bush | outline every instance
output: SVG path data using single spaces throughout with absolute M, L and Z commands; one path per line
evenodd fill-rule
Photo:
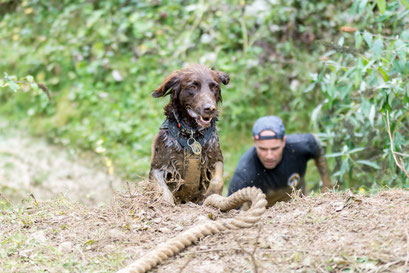
M 325 95 L 325 99 L 314 110 L 315 122 L 334 152 L 331 156 L 335 158 L 335 176 L 343 187 L 359 187 L 376 188 L 382 185 L 393 186 L 408 186 L 408 172 L 409 162 L 407 162 L 409 142 L 409 85 L 408 81 L 409 71 L 409 30 L 405 29 L 408 23 L 408 2 L 401 1 L 404 6 L 397 1 L 379 2 L 355 1 L 351 9 L 353 14 L 365 19 L 354 27 L 344 28 L 344 33 L 339 39 L 337 43 L 329 44 L 330 50 L 324 55 L 325 69 L 315 76 L 314 83 Z
M 12 3 L 2 0 L 0 18 L 0 71 L 19 76 L 33 75 L 33 82 L 44 82 L 50 89 L 57 104 L 51 105 L 43 93 L 34 92 L 30 94 L 6 92 L 0 93 L 0 113 L 26 125 L 35 133 L 48 136 L 53 142 L 95 151 L 114 165 L 117 171 L 126 178 L 133 179 L 146 175 L 149 169 L 150 143 L 163 120 L 162 107 L 167 103 L 166 99 L 154 100 L 150 94 L 170 72 L 188 63 L 201 62 L 229 73 L 232 79 L 230 84 L 222 90 L 224 98 L 223 109 L 219 124 L 222 148 L 225 158 L 226 181 L 230 177 L 240 156 L 251 144 L 250 129 L 255 119 L 262 115 L 275 114 L 282 117 L 289 133 L 310 131 L 324 132 L 321 136 L 333 152 L 332 166 L 343 187 L 358 186 L 362 183 L 369 186 L 382 175 L 388 185 L 406 185 L 405 175 L 389 170 L 386 175 L 382 157 L 392 158 L 388 148 L 386 128 L 377 110 L 383 109 L 383 101 L 388 101 L 391 129 L 404 128 L 405 107 L 399 115 L 397 100 L 406 103 L 400 96 L 391 97 L 392 87 L 377 89 L 380 73 L 384 83 L 404 89 L 405 77 L 396 67 L 401 67 L 403 59 L 380 65 L 384 58 L 392 61 L 392 51 L 399 47 L 403 53 L 408 43 L 403 39 L 386 41 L 379 35 L 367 48 L 369 33 L 392 37 L 394 33 L 401 33 L 406 20 L 407 9 L 397 1 L 383 2 L 355 1 L 352 6 L 344 1 L 275 1 L 259 0 L 247 2 L 201 1 L 86 1 L 82 0 L 68 1 L 25 0 Z M 406 128 L 394 135 L 395 152 L 404 153 Z M 339 40 L 339 29 L 348 22 L 367 34 L 359 33 L 354 36 L 346 32 Z M 319 59 L 325 49 L 328 44 L 333 48 L 326 53 L 325 70 L 320 72 L 322 65 Z M 356 36 L 358 46 L 346 49 L 346 44 Z M 370 97 L 372 88 L 388 96 Z M 313 175 L 313 186 L 318 183 L 318 175 Z M 400 77 L 402 83 L 392 82 Z M 371 147 L 361 151 L 353 149 Z M 312 83 L 310 75 L 316 75 Z M 361 132 L 352 135 L 351 130 Z

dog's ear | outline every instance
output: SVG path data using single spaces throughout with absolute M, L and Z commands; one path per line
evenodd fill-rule
M 173 73 L 167 77 L 161 85 L 157 89 L 153 91 L 152 96 L 156 98 L 165 96 L 173 92 L 175 93 L 179 92 L 180 88 L 180 79 L 176 73 Z
M 230 79 L 229 75 L 226 73 L 219 71 L 215 71 L 219 80 L 225 85 L 227 85 L 229 83 Z

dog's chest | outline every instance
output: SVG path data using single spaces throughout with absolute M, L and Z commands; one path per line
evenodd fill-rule
M 162 163 L 158 165 L 165 165 L 178 171 L 181 172 L 184 167 L 184 162 L 188 161 L 185 159 L 191 160 L 194 158 L 200 158 L 200 166 L 201 168 L 206 165 L 209 165 L 209 163 L 214 163 L 216 158 L 218 157 L 219 149 L 217 133 L 215 132 L 211 135 L 207 142 L 202 147 L 199 143 L 201 151 L 200 155 L 194 154 L 192 150 L 182 147 L 176 139 L 168 132 L 165 130 L 161 136 L 162 142 L 160 146 L 164 146 L 157 149 L 163 151 L 161 159 Z
M 165 178 L 167 185 L 176 198 L 182 201 L 189 201 L 197 199 L 201 199 L 203 194 L 207 189 L 213 174 L 213 165 L 219 158 L 221 153 L 219 147 L 217 133 L 214 132 L 202 148 L 202 152 L 198 155 L 180 145 L 176 139 L 167 132 L 164 132 L 163 137 L 163 147 L 167 154 L 163 159 L 162 165 L 162 169 L 166 171 Z

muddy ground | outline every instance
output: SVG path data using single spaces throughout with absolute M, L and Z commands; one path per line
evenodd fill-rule
M 241 212 L 235 210 L 225 213 L 213 208 L 189 204 L 171 206 L 165 203 L 154 193 L 142 193 L 137 185 L 113 194 L 113 178 L 102 169 L 92 169 L 92 160 L 81 160 L 56 147 L 50 146 L 43 140 L 33 139 L 21 133 L 19 135 L 1 134 L 0 149 L 0 180 L 2 188 L 1 202 L 12 204 L 0 211 L 0 272 L 114 272 L 124 267 L 161 243 L 200 223 L 233 217 Z M 383 190 L 374 196 L 355 195 L 349 192 L 333 192 L 301 198 L 297 197 L 286 203 L 279 203 L 265 212 L 260 221 L 254 227 L 205 237 L 154 269 L 153 272 L 221 272 L 409 272 L 409 190 Z M 39 170 L 46 173 L 38 186 L 34 178 Z M 32 192 L 36 198 L 27 196 Z
M 329 193 L 312 197 L 298 198 L 286 203 L 281 203 L 267 210 L 255 227 L 207 236 L 157 267 L 152 272 L 301 272 L 409 272 L 409 192 L 402 190 L 388 190 L 371 197 L 343 193 Z M 0 272 L 41 272 L 114 272 L 134 261 L 161 243 L 200 223 L 233 217 L 238 211 L 223 213 L 216 209 L 190 204 L 171 206 L 149 196 L 136 194 L 130 199 L 125 193 L 115 199 L 111 205 L 100 208 L 92 208 L 64 199 L 41 202 L 27 201 L 23 209 L 8 210 L 0 214 L 1 227 Z
M 62 194 L 73 200 L 90 205 L 96 205 L 100 202 L 110 202 L 114 189 L 120 189 L 120 180 L 113 175 L 109 175 L 106 168 L 104 167 L 102 157 L 95 154 L 86 153 L 62 148 L 48 143 L 45 139 L 30 136 L 27 132 L 10 127 L 7 121 L 0 120 L 0 188 L 2 193 L 6 195 L 10 200 L 18 202 L 31 194 L 33 194 L 37 200 L 46 200 Z

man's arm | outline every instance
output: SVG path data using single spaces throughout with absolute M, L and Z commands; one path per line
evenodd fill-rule
M 240 171 L 236 169 L 236 170 L 233 175 L 233 176 L 230 181 L 228 189 L 228 196 L 232 195 L 235 192 L 241 189 L 252 185 L 249 184 L 250 180 Z
M 329 174 L 327 164 L 325 157 L 325 155 L 320 155 L 318 158 L 314 159 L 318 170 L 321 177 L 322 183 L 323 181 L 322 190 L 320 191 L 324 192 L 332 188 L 331 184 L 331 180 Z
M 315 140 L 319 148 L 320 152 L 318 157 L 314 159 L 315 163 L 320 175 L 323 184 L 322 186 L 322 190 L 320 191 L 324 192 L 330 189 L 332 189 L 332 185 L 328 170 L 327 164 L 325 156 L 325 151 L 322 146 L 321 143 L 318 138 L 314 135 Z
M 249 183 L 250 180 L 246 177 L 243 173 L 236 169 L 236 170 L 229 184 L 228 192 L 228 196 L 229 196 L 238 191 L 249 186 L 251 186 Z M 238 208 L 244 211 L 246 211 L 250 208 L 251 204 L 250 202 L 245 202 Z

